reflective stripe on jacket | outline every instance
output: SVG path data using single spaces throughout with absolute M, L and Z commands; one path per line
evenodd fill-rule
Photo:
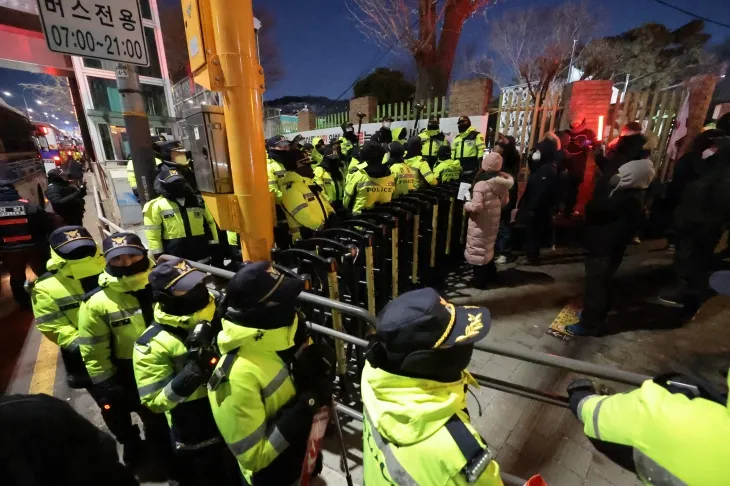
M 683 395 L 673 393 L 648 379 L 640 388 L 627 393 L 605 396 L 592 395 L 583 399 L 578 408 L 578 416 L 584 424 L 584 431 L 587 436 L 604 441 L 634 447 L 634 460 L 638 475 L 646 484 L 665 485 L 711 485 L 724 483 L 730 461 L 730 450 L 727 446 L 727 438 L 730 433 L 730 416 L 728 408 L 714 402 L 700 398 L 690 399 Z
M 408 193 L 416 189 L 417 177 L 412 168 L 404 162 L 400 162 L 390 165 L 390 170 L 395 179 L 395 190 L 393 194 L 394 198 Z
M 415 188 L 419 189 L 428 185 L 437 185 L 438 181 L 432 171 L 427 161 L 420 156 L 416 156 L 408 159 L 405 162 L 413 171 L 416 176 L 416 181 Z
M 85 365 L 93 383 L 99 383 L 114 376 L 116 372 L 115 360 L 131 360 L 134 344 L 147 326 L 138 300 L 131 292 L 143 289 L 148 283 L 149 270 L 131 277 L 117 278 L 103 272 L 99 278 L 100 290 L 89 297 L 80 308 L 78 325 L 80 350 Z M 150 267 L 155 263 L 150 262 Z
M 217 229 L 212 216 L 206 207 L 194 206 L 182 206 L 176 201 L 160 196 L 145 204 L 143 211 L 144 227 L 149 249 L 154 254 L 165 253 L 192 260 L 200 260 L 209 256 L 208 243 L 218 243 Z
M 361 212 L 365 208 L 371 208 L 377 203 L 386 203 L 391 201 L 395 190 L 395 179 L 392 174 L 384 177 L 376 178 L 371 178 L 364 169 L 360 169 L 357 173 L 353 174 L 349 177 L 345 192 L 343 203 L 345 207 L 350 208 L 352 212 L 357 213 Z
M 28 217 L 29 204 L 24 199 L 10 202 L 0 202 L 0 248 L 10 244 L 24 243 L 28 244 L 32 242 L 33 238 L 33 232 Z
M 126 169 L 127 179 L 129 184 L 132 189 L 137 189 L 136 174 L 135 176 L 133 161 L 129 160 L 127 164 Z
M 317 230 L 322 228 L 330 215 L 335 212 L 325 196 L 316 190 L 321 190 L 312 180 L 292 171 L 288 171 L 281 182 L 282 194 L 281 205 L 284 209 L 294 240 L 299 232 L 298 227 L 302 226 L 312 230 Z
M 314 182 L 324 189 L 324 193 L 330 202 L 341 201 L 344 196 L 344 189 L 345 181 L 344 174 L 342 179 L 338 181 L 332 177 L 330 173 L 321 166 L 319 166 L 314 169 Z
M 469 483 L 462 471 L 467 464 L 467 460 L 446 426 L 451 420 L 459 420 L 481 448 L 487 448 L 476 430 L 470 425 L 466 411 L 466 383 L 475 384 L 468 373 L 462 380 L 452 383 L 442 383 L 429 380 L 404 377 L 373 368 L 367 362 L 363 370 L 361 385 L 364 418 L 363 431 L 363 483 L 369 486 L 382 486 L 460 485 L 502 486 L 498 464 L 493 459 L 475 482 Z
M 285 176 L 286 170 L 281 163 L 271 158 L 267 158 L 267 170 L 269 190 L 275 196 L 275 200 L 277 204 L 280 202 L 282 195 L 280 184 L 281 179 Z
M 447 160 L 440 160 L 435 167 L 433 171 L 435 176 L 439 183 L 443 183 L 455 181 L 460 181 L 462 170 L 461 165 L 458 161 L 451 159 Z
M 452 159 L 459 161 L 465 158 L 481 160 L 486 149 L 485 137 L 473 127 L 469 127 L 465 132 L 455 135 L 452 145 Z
M 426 130 L 417 135 L 422 140 L 422 156 L 429 162 L 433 164 L 437 160 L 437 156 L 439 149 L 443 144 L 447 146 L 450 144 L 441 130 Z
M 252 474 L 263 470 L 290 446 L 276 427 L 271 426 L 280 410 L 295 397 L 295 389 L 287 365 L 277 352 L 292 348 L 298 324 L 296 318 L 291 326 L 267 330 L 245 327 L 223 319 L 222 324 L 223 330 L 219 333 L 218 342 L 223 358 L 218 365 L 218 369 L 228 368 L 225 379 L 214 389 L 208 391 L 208 395 L 213 415 L 224 440 L 236 458 L 245 477 L 250 483 Z
M 40 332 L 48 339 L 62 348 L 72 351 L 79 347 L 78 334 L 78 313 L 85 294 L 79 278 L 74 278 L 74 274 L 81 275 L 82 278 L 100 274 L 104 267 L 104 260 L 99 253 L 94 257 L 86 258 L 81 262 L 67 261 L 62 259 L 51 249 L 52 256 L 47 265 L 50 271 L 36 280 L 32 285 L 31 296 L 34 318 L 34 323 Z M 72 266 L 76 267 L 72 272 Z

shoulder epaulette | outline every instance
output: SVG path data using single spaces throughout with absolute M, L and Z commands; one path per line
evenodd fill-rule
M 27 282 L 27 290 L 32 290 L 36 284 L 44 280 L 45 280 L 54 275 L 54 272 L 52 272 L 48 271 L 41 275 L 36 279 L 32 281 Z
M 237 347 L 224 355 L 221 360 L 218 366 L 214 371 L 208 383 L 208 389 L 211 391 L 215 390 L 220 384 L 227 380 L 233 365 L 238 349 Z
M 100 286 L 86 293 L 83 298 L 83 301 L 86 302 L 95 294 L 101 291 L 102 289 L 102 287 Z

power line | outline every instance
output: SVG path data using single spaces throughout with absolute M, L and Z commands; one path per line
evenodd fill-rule
M 726 24 L 721 22 L 716 21 L 706 17 L 698 15 L 692 12 L 676 6 L 669 3 L 663 0 L 653 0 L 655 2 L 690 16 L 704 21 L 710 23 L 727 28 L 730 28 L 730 24 Z

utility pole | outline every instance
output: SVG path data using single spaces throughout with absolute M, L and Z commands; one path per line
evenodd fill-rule
M 118 63 L 116 71 L 117 86 L 122 98 L 122 104 L 123 116 L 130 147 L 137 184 L 140 202 L 142 206 L 148 201 L 156 197 L 153 186 L 156 174 L 149 123 L 141 91 L 141 87 L 138 75 L 133 65 L 122 63 Z

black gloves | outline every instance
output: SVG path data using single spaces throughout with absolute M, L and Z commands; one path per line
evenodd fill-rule
M 125 407 L 127 403 L 127 394 L 125 389 L 114 377 L 94 385 L 94 392 L 93 394 L 103 412 L 115 407 Z
M 585 379 L 573 380 L 568 386 L 567 390 L 569 397 L 570 407 L 575 416 L 579 419 L 578 410 L 578 406 L 582 399 L 589 396 L 597 394 L 597 391 L 592 381 Z
M 188 362 L 183 369 L 171 382 L 171 388 L 174 393 L 180 397 L 186 398 L 193 394 L 197 388 L 204 384 L 208 380 L 205 374 L 196 363 Z
M 335 351 L 330 347 L 324 344 L 313 344 L 303 349 L 299 357 L 293 365 L 293 377 L 297 391 L 310 406 L 317 407 L 331 403 L 337 361 Z

